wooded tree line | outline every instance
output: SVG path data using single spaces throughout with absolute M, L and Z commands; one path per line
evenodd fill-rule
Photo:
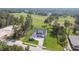
M 14 26 L 15 34 L 14 34 L 14 37 L 18 38 L 19 37 L 23 36 L 24 34 L 26 34 L 28 31 L 29 28 L 32 28 L 32 18 L 31 15 L 28 14 L 25 18 L 23 15 L 20 16 L 19 20 L 17 25 L 19 26 L 17 28 Z M 15 22 L 16 22 L 16 21 Z M 19 29 L 18 28 L 19 28 Z M 17 29 L 18 29 L 18 30 Z

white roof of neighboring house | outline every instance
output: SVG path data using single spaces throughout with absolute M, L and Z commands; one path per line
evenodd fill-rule
M 13 27 L 14 26 L 7 26 L 7 27 L 0 29 L 0 38 L 2 38 L 6 36 L 10 36 L 13 35 L 14 32 Z

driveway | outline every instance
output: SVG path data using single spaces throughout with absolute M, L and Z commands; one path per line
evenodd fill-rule
M 43 47 L 44 38 L 36 38 L 34 39 L 38 41 L 38 47 L 41 48 Z

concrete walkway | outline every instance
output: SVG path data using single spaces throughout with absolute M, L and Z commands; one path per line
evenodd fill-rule
M 40 38 L 38 43 L 38 47 L 41 48 L 43 47 L 44 39 L 45 38 Z

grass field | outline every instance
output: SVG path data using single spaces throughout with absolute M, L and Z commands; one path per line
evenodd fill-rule
M 45 47 L 50 50 L 62 51 L 63 50 L 63 46 L 62 48 L 58 43 L 57 45 L 57 38 L 56 38 L 52 35 L 51 34 L 48 30 L 47 35 L 45 39 L 44 44 L 43 43 L 44 47 Z M 34 14 L 31 15 L 33 19 L 33 24 L 34 28 L 44 28 L 41 26 L 45 25 L 43 21 L 49 16 L 45 16 L 33 15 Z M 38 44 L 38 42 L 37 41 L 29 42 L 28 40 L 31 35 L 32 35 L 33 31 L 32 29 L 30 30 L 29 31 L 23 38 L 22 36 L 21 40 L 24 42 L 28 42 L 34 44 Z M 68 16 L 65 18 L 61 16 L 62 17 L 59 17 L 58 23 L 59 21 L 60 25 L 63 25 L 64 24 L 64 20 L 68 20 L 72 23 L 74 23 L 74 20 L 76 20 L 72 17 Z M 24 15 L 25 18 L 27 15 L 26 13 L 12 13 L 15 17 L 19 17 L 20 15 Z
M 55 51 L 63 51 L 63 47 L 62 47 L 58 44 L 57 43 L 57 37 L 56 39 L 53 35 L 52 37 L 50 33 L 47 33 L 47 35 L 44 41 L 44 45 L 47 49 Z

